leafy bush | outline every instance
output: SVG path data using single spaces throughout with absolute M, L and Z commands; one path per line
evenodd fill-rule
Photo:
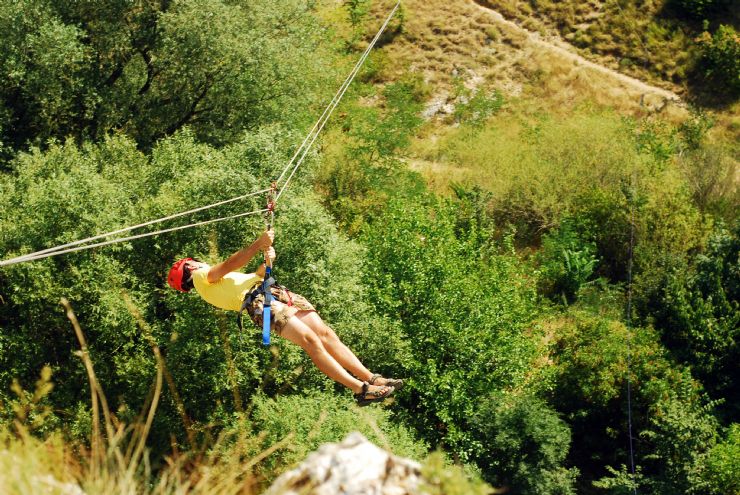
M 423 151 L 423 158 L 446 165 L 464 177 L 460 182 L 478 185 L 492 194 L 491 213 L 499 228 L 515 227 L 518 245 L 538 246 L 541 235 L 559 224 L 562 219 L 577 211 L 579 198 L 599 193 L 612 198 L 620 195 L 623 183 L 633 173 L 649 170 L 656 159 L 636 147 L 632 128 L 618 116 L 610 112 L 585 111 L 573 113 L 562 119 L 555 119 L 548 115 L 533 117 L 506 113 L 499 118 L 491 117 L 489 125 L 478 130 L 464 125 L 448 133 L 432 148 Z M 439 183 L 448 184 L 451 177 L 437 177 Z
M 712 447 L 702 462 L 702 468 L 698 474 L 705 492 L 710 495 L 740 495 L 740 424 L 734 422 L 728 430 L 726 438 Z
M 352 236 L 357 235 L 366 221 L 371 221 L 380 211 L 392 192 L 401 191 L 410 196 L 419 194 L 424 186 L 417 176 L 408 172 L 399 158 L 405 154 L 412 135 L 421 123 L 419 113 L 423 96 L 423 85 L 419 78 L 410 77 L 389 85 L 383 91 L 383 103 L 376 106 L 369 106 L 358 103 L 349 104 L 341 135 L 335 132 L 328 141 L 341 142 L 342 146 L 327 151 L 317 177 L 318 185 L 324 192 L 324 202 L 343 230 Z
M 551 297 L 561 297 L 567 302 L 574 301 L 579 290 L 589 279 L 594 272 L 598 261 L 595 255 L 596 247 L 594 243 L 584 242 L 574 230 L 570 222 L 565 221 L 559 228 L 543 237 L 542 250 L 538 255 L 541 274 L 540 284 L 542 292 Z
M 591 245 L 596 248 L 594 256 L 598 257 L 600 263 L 595 267 L 598 275 L 605 277 L 614 282 L 626 280 L 630 249 L 631 218 L 630 209 L 627 196 L 621 191 L 593 190 L 580 195 L 574 198 L 573 214 L 570 218 L 569 228 L 579 240 L 573 242 L 588 254 Z M 585 254 L 587 260 L 590 255 Z
M 714 127 L 715 123 L 714 118 L 700 110 L 692 109 L 691 116 L 679 125 L 677 129 L 684 149 L 695 150 L 702 148 L 706 140 L 708 132 Z
M 349 0 L 345 5 L 345 7 L 348 11 L 349 20 L 353 28 L 357 29 L 370 10 L 369 0 Z
M 358 431 L 375 444 L 400 456 L 423 460 L 428 451 L 425 444 L 416 440 L 406 427 L 392 420 L 389 412 L 381 408 L 371 408 L 359 409 L 349 400 L 341 400 L 335 393 L 313 391 L 305 395 L 281 396 L 271 399 L 260 395 L 253 397 L 254 407 L 249 419 L 234 426 L 238 431 L 246 429 L 262 436 L 262 449 L 276 444 L 289 434 L 293 435 L 290 449 L 279 451 L 264 463 L 264 468 L 270 477 L 275 477 L 285 468 L 305 459 L 308 454 L 327 442 L 341 442 L 351 431 Z
M 633 481 L 631 475 L 615 466 L 629 464 L 628 435 L 627 382 L 628 372 L 631 381 L 632 429 L 639 485 L 660 494 L 689 493 L 699 487 L 694 476 L 700 464 L 700 460 L 714 442 L 718 424 L 713 415 L 714 404 L 707 401 L 699 384 L 686 369 L 677 369 L 660 343 L 657 333 L 647 328 L 627 328 L 617 321 L 572 309 L 546 324 L 553 336 L 552 348 L 556 369 L 555 387 L 549 399 L 571 428 L 573 444 L 566 462 L 582 469 L 578 490 L 587 490 L 593 482 L 616 493 L 626 493 Z
M 728 222 L 734 222 L 738 217 L 740 201 L 740 190 L 735 187 L 731 178 L 735 168 L 731 150 L 720 144 L 707 144 L 695 150 L 685 152 L 679 156 L 678 163 L 686 179 L 694 204 L 704 213 L 709 213 Z
M 366 229 L 363 240 L 369 251 L 364 277 L 376 310 L 398 325 L 409 345 L 410 356 L 403 362 L 404 370 L 410 377 L 408 388 L 399 398 L 401 416 L 417 428 L 424 439 L 434 446 L 444 443 L 464 462 L 474 458 L 486 447 L 477 440 L 476 427 L 471 424 L 471 418 L 480 406 L 479 398 L 501 389 L 519 384 L 528 376 L 530 360 L 534 358 L 535 345 L 521 332 L 535 313 L 536 294 L 533 287 L 522 276 L 523 267 L 512 254 L 497 254 L 490 248 L 482 249 L 476 226 L 463 233 L 457 231 L 456 207 L 433 200 L 428 203 L 392 200 L 380 218 Z
M 0 141 L 19 149 L 29 144 L 44 145 L 49 138 L 102 139 L 109 131 L 122 131 L 148 150 L 157 140 L 191 124 L 199 138 L 220 144 L 236 141 L 244 130 L 275 121 L 298 123 L 304 109 L 316 94 L 325 94 L 323 84 L 334 77 L 331 65 L 322 62 L 331 59 L 318 41 L 319 25 L 309 2 L 265 0 L 252 1 L 248 7 L 221 1 L 186 0 L 139 6 L 124 4 L 90 6 L 77 3 L 21 1 L 0 5 L 0 29 L 4 34 L 4 48 L 0 57 L 0 112 L 13 126 L 4 126 Z
M 450 463 L 442 452 L 436 451 L 425 459 L 422 465 L 422 475 L 425 481 L 422 487 L 423 492 L 432 495 L 487 495 L 491 493 L 491 487 L 481 481 L 475 473 L 472 474 L 461 467 Z
M 664 494 L 681 493 L 704 493 L 697 485 L 696 474 L 700 467 L 702 458 L 716 442 L 718 424 L 716 419 L 712 414 L 714 404 L 706 402 L 700 388 L 688 371 L 667 373 L 664 379 L 654 379 L 644 384 L 643 396 L 652 399 L 648 411 L 649 422 L 639 435 L 644 439 L 640 447 L 651 454 L 641 455 L 644 471 L 653 475 L 645 480 L 647 485 L 656 493 Z
M 740 268 L 738 264 L 737 254 L 740 250 L 740 226 L 736 226 L 731 232 L 720 225 L 710 239 L 705 253 L 696 256 L 692 265 L 679 262 L 669 266 L 662 281 L 656 281 L 652 298 L 644 303 L 642 311 L 654 320 L 656 327 L 662 331 L 664 341 L 678 359 L 691 366 L 696 374 L 705 384 L 713 397 L 733 397 L 739 386 L 734 369 L 739 358 L 740 298 Z M 736 404 L 730 402 L 727 406 L 731 421 L 737 420 L 739 414 Z
M 721 24 L 712 36 L 706 30 L 697 40 L 702 51 L 702 59 L 705 77 L 718 83 L 718 87 L 727 91 L 729 97 L 737 97 L 740 93 L 740 36 L 732 26 Z
M 570 429 L 543 400 L 532 397 L 507 397 L 500 395 L 493 395 L 484 400 L 475 420 L 480 432 L 482 443 L 487 446 L 479 461 L 492 485 L 509 487 L 513 493 L 528 493 L 541 495 L 552 494 L 566 495 L 575 493 L 574 482 L 579 470 L 575 468 L 568 469 L 563 466 L 570 447 Z
M 93 361 L 100 364 L 99 379 L 124 421 L 132 421 L 147 397 L 156 368 L 149 344 L 123 297 L 130 297 L 165 355 L 181 404 L 168 389 L 153 428 L 151 446 L 157 452 L 169 448 L 171 435 L 183 435 L 180 405 L 197 429 L 210 422 L 221 423 L 260 386 L 269 394 L 288 387 L 312 389 L 325 387 L 328 380 L 318 372 L 299 348 L 276 338 L 277 360 L 250 335 L 238 336 L 232 315 L 209 306 L 195 295 L 177 294 L 165 287 L 165 275 L 174 258 L 190 255 L 213 263 L 249 243 L 264 226 L 258 216 L 253 222 L 221 222 L 216 228 L 176 232 L 4 268 L 0 274 L 1 317 L 0 358 L 0 399 L 8 398 L 7 387 L 16 376 L 27 387 L 44 364 L 50 364 L 55 374 L 65 377 L 48 396 L 54 410 L 73 411 L 90 399 L 80 386 L 85 380 L 85 372 L 75 355 L 74 336 L 57 302 L 62 295 L 70 299 L 87 334 Z M 35 150 L 14 160 L 15 176 L 4 175 L 0 181 L 2 209 L 0 251 L 10 255 L 28 252 L 236 196 L 265 187 L 254 177 L 265 177 L 285 160 L 284 151 L 264 149 L 256 156 L 255 149 L 274 129 L 222 151 L 196 142 L 191 134 L 180 133 L 159 143 L 150 158 L 138 151 L 133 140 L 115 136 L 99 145 L 54 144 L 47 152 Z M 300 184 L 294 184 L 278 210 L 276 274 L 281 282 L 309 297 L 350 345 L 358 345 L 360 355 L 369 354 L 369 365 L 382 371 L 398 366 L 402 347 L 397 329 L 373 315 L 360 282 L 361 249 L 337 234 L 330 218 L 311 195 L 300 194 Z M 188 217 L 188 221 L 239 213 L 261 207 L 259 197 Z
M 500 111 L 504 103 L 504 99 L 502 93 L 496 90 L 491 90 L 483 87 L 472 90 L 464 86 L 459 77 L 454 80 L 455 86 L 454 96 L 458 102 L 455 106 L 454 115 L 455 121 L 459 123 L 467 124 L 475 128 L 481 128 L 490 117 Z

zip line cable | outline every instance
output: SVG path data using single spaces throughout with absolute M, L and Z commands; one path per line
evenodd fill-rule
M 627 338 L 627 398 L 628 428 L 630 463 L 633 495 L 637 495 L 637 490 L 635 464 L 635 458 L 633 440 L 632 409 L 632 396 L 631 371 L 631 349 L 632 327 L 631 322 L 632 300 L 632 277 L 635 227 L 634 208 L 635 195 L 634 182 L 633 186 L 630 190 L 628 201 L 630 206 L 630 232 L 628 266 L 628 278 L 627 295 L 626 316 Z
M 44 257 L 40 255 L 63 250 L 66 248 L 126 232 L 157 223 L 163 222 L 169 220 L 182 216 L 194 213 L 225 204 L 267 192 L 269 188 L 258 191 L 208 205 L 145 222 L 137 225 L 131 226 L 79 240 L 16 257 L 8 260 L 0 261 L 0 266 L 8 265 L 26 260 L 38 259 Z M 101 244 L 95 244 L 96 246 Z
M 243 213 L 166 229 L 89 244 L 85 243 L 144 227 L 233 202 L 270 191 L 268 188 L 160 218 L 68 243 L 0 261 L 0 266 L 5 266 L 93 248 L 174 231 L 208 224 L 268 211 L 266 209 Z M 276 200 L 280 197 L 330 117 L 342 98 L 372 49 L 384 31 L 400 5 L 400 0 L 396 4 L 377 33 L 320 117 L 314 125 L 283 170 L 276 182 L 281 181 L 294 162 L 297 156 L 302 155 L 293 168 L 290 175 L 279 191 Z
M 629 450 L 630 472 L 632 484 L 632 494 L 637 495 L 636 473 L 633 430 L 631 367 L 631 346 L 632 330 L 631 326 L 632 296 L 632 277 L 634 242 L 634 200 L 635 190 L 633 177 L 628 199 L 630 210 L 630 235 L 628 257 L 628 276 L 626 317 L 627 337 L 626 341 L 627 353 L 627 373 L 626 377 L 627 387 L 627 408 L 628 430 Z M 630 29 L 637 39 L 643 51 L 644 69 L 648 72 L 648 65 L 652 54 L 640 34 L 635 30 L 632 22 L 627 21 Z M 614 2 L 619 12 L 620 16 L 626 20 L 629 20 L 618 0 Z M 640 106 L 643 106 L 644 93 L 640 101 Z
M 293 169 L 290 175 L 279 191 L 275 199 L 276 202 L 287 187 L 290 181 L 320 133 L 323 129 L 326 123 L 344 95 L 366 59 L 373 48 L 400 6 L 400 0 L 398 0 L 396 4 L 387 17 L 375 36 L 367 47 L 351 72 L 337 92 L 312 130 L 312 132 L 318 127 L 309 144 L 304 148 L 303 153 Z M 282 178 L 287 170 L 287 166 L 278 180 L 278 183 Z M 308 141 L 311 133 L 309 133 L 304 142 Z M 300 148 L 293 157 L 298 156 Z
M 108 245 L 152 236 L 184 229 L 206 225 L 223 221 L 257 214 L 267 212 L 267 208 L 248 212 L 198 222 L 164 229 L 110 240 L 92 244 L 74 247 L 62 250 L 49 252 L 36 256 L 18 260 L 14 259 L 3 261 L 1 265 L 8 265 L 27 261 L 31 261 L 68 253 L 75 252 Z

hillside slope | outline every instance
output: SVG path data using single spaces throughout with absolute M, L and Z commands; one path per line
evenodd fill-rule
M 675 92 L 654 86 L 588 60 L 562 40 L 530 31 L 506 19 L 497 11 L 480 5 L 471 0 L 429 1 L 410 0 L 404 3 L 406 17 L 403 35 L 396 38 L 388 55 L 399 73 L 407 67 L 413 72 L 421 72 L 436 94 L 442 94 L 449 90 L 455 77 L 470 80 L 474 84 L 487 83 L 514 97 L 520 96 L 537 98 L 542 106 L 551 109 L 566 109 L 585 101 L 607 106 L 636 115 L 658 110 L 681 118 L 686 115 L 680 98 Z

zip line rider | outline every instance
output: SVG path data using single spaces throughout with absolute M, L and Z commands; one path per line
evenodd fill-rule
M 309 301 L 279 285 L 271 285 L 269 289 L 274 298 L 270 306 L 273 317 L 271 328 L 274 333 L 287 339 L 303 348 L 320 371 L 333 380 L 351 389 L 359 406 L 385 400 L 397 389 L 403 386 L 403 380 L 386 378 L 370 372 L 322 319 Z M 261 264 L 255 273 L 237 272 L 262 250 L 270 266 L 277 255 L 273 247 L 274 230 L 267 230 L 250 245 L 238 251 L 225 260 L 213 266 L 191 258 L 183 258 L 174 263 L 168 275 L 168 284 L 177 291 L 188 292 L 193 289 L 207 302 L 221 309 L 239 311 L 246 310 L 255 325 L 262 327 L 264 292 L 260 290 L 266 271 L 266 263 Z

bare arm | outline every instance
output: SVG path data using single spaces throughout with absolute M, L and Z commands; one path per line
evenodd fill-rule
M 270 262 L 270 267 L 275 260 L 276 254 L 274 248 L 270 247 L 264 252 L 266 259 L 269 258 Z M 265 278 L 266 268 L 265 262 L 259 266 L 255 272 L 256 275 L 262 278 Z
M 260 237 L 247 247 L 235 253 L 223 262 L 217 264 L 210 268 L 207 277 L 208 283 L 215 283 L 228 273 L 234 271 L 238 270 L 244 266 L 259 252 L 267 249 L 271 246 L 274 236 L 273 231 L 268 231 L 263 233 Z

